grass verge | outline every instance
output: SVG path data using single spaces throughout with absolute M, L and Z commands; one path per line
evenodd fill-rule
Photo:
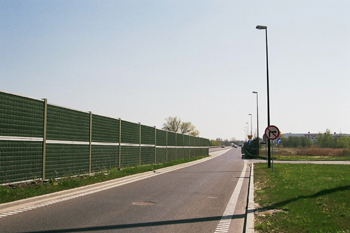
M 350 232 L 350 227 L 349 223 L 350 217 L 350 165 L 326 165 L 304 164 L 279 164 L 275 166 L 274 173 L 264 164 L 255 164 L 254 168 L 255 188 L 255 200 L 259 205 L 259 214 L 255 216 L 255 229 L 259 232 L 283 232 L 287 233 L 304 232 Z
M 308 149 L 293 148 L 273 147 L 273 157 L 275 160 L 290 161 L 350 161 L 350 154 L 348 149 L 344 149 L 322 148 L 306 148 Z M 267 157 L 267 149 L 265 145 L 260 149 L 259 153 L 261 157 Z
M 123 177 L 134 174 L 141 173 L 175 165 L 189 162 L 193 161 L 207 157 L 208 156 L 202 156 L 193 158 L 177 160 L 160 164 L 140 165 L 133 167 L 129 167 L 121 169 L 112 169 L 107 172 L 96 173 L 92 176 L 88 175 L 79 176 L 75 177 L 69 177 L 57 180 L 52 178 L 47 182 L 43 182 L 39 180 L 27 183 L 23 183 L 4 186 L 0 186 L 0 203 L 5 203 L 27 198 L 51 193 L 55 192 L 74 188 L 105 181 L 118 178 Z

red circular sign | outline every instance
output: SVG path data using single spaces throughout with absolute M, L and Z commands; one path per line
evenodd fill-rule
M 265 129 L 265 135 L 268 139 L 273 140 L 277 139 L 280 135 L 280 132 L 277 126 L 271 125 L 269 126 Z

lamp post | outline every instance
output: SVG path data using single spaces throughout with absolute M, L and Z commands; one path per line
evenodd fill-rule
M 246 124 L 246 135 L 248 139 L 249 129 L 249 125 L 247 121 Z M 247 139 L 247 141 L 248 141 L 248 140 Z
M 251 116 L 251 134 L 249 135 L 252 135 L 252 114 L 247 114 Z
M 254 91 L 251 93 L 256 94 L 256 98 L 257 110 L 257 131 L 258 147 L 257 154 L 259 157 L 259 122 L 258 111 L 259 113 L 258 108 L 258 92 Z
M 265 30 L 266 44 L 266 61 L 267 79 L 267 112 L 268 122 L 268 126 L 270 126 L 270 113 L 269 88 L 269 74 L 268 57 L 268 47 L 267 30 L 267 26 L 258 25 L 257 24 L 256 29 L 261 30 Z M 270 140 L 268 140 L 268 168 L 272 167 L 271 166 L 271 155 L 270 144 Z
M 258 107 L 258 92 L 254 91 L 251 93 L 256 94 L 256 98 L 257 110 L 257 137 L 259 140 L 259 121 L 258 112 L 259 114 Z

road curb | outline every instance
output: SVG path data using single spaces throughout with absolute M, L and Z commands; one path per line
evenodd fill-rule
M 254 214 L 255 210 L 254 195 L 254 163 L 251 164 L 250 175 L 249 185 L 248 196 L 247 210 L 246 217 L 247 218 L 246 220 L 245 233 L 254 233 Z

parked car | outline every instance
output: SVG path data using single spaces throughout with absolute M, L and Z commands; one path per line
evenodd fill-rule
M 225 148 L 225 145 L 222 145 L 221 148 Z

